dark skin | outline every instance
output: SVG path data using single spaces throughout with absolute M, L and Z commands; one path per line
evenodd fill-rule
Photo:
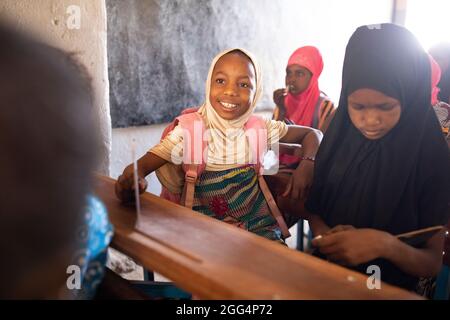
M 400 119 L 401 113 L 401 106 L 399 101 L 393 98 L 389 97 L 378 91 L 370 89 L 359 89 L 352 93 L 348 98 L 348 114 L 353 124 L 361 133 L 365 137 L 370 140 L 376 140 L 381 138 L 387 134 L 397 124 Z
M 236 119 L 243 115 L 250 107 L 256 92 L 256 76 L 254 68 L 250 60 L 241 54 L 237 53 L 230 53 L 221 58 L 216 64 L 212 75 L 210 91 L 210 101 L 212 106 L 221 118 L 228 120 Z
M 383 258 L 390 261 L 407 274 L 418 277 L 430 277 L 435 275 L 439 272 L 442 262 L 442 255 L 444 240 L 444 231 L 438 233 L 428 240 L 423 248 L 418 249 L 406 244 L 387 232 L 368 228 L 357 229 L 350 225 L 338 225 L 331 229 L 318 215 L 311 215 L 308 220 L 315 237 L 311 243 L 331 261 L 346 266 L 354 266 L 365 263 L 377 258 Z M 368 139 L 378 139 L 385 135 L 398 123 L 401 112 L 400 102 L 395 99 L 375 90 L 367 89 L 360 89 L 351 94 L 348 98 L 348 109 L 351 120 L 357 129 Z
M 308 87 L 312 76 L 312 73 L 306 68 L 296 64 L 292 64 L 286 68 L 286 72 L 285 83 L 287 88 L 283 88 L 275 90 L 273 94 L 273 100 L 278 107 L 280 111 L 279 118 L 274 120 L 284 120 L 286 111 L 284 100 L 288 92 L 294 95 L 298 95 L 305 91 Z
M 256 82 L 255 73 L 252 62 L 243 54 L 232 52 L 220 58 L 213 71 L 210 95 L 211 105 L 222 118 L 229 119 L 236 119 L 246 112 L 251 105 L 256 91 Z M 298 126 L 288 126 L 288 132 L 279 142 L 302 144 L 304 157 L 314 157 L 318 149 L 322 136 L 320 131 L 308 127 Z M 296 199 L 304 199 L 312 183 L 314 165 L 313 161 L 302 161 L 294 172 L 284 194 Z M 139 192 L 143 193 L 147 187 L 146 176 L 168 162 L 153 153 L 149 152 L 138 160 L 138 177 Z M 134 200 L 133 164 L 129 164 L 115 184 L 115 191 L 118 198 L 125 202 L 129 202 Z
M 333 228 L 329 228 L 319 216 L 313 216 L 309 221 L 314 234 L 320 235 L 313 239 L 312 244 L 319 249 L 322 254 L 326 255 L 330 261 L 346 266 L 356 266 L 360 264 L 365 263 L 377 258 L 383 258 L 392 262 L 404 272 L 417 277 L 429 277 L 434 276 L 439 272 L 442 262 L 442 255 L 444 240 L 444 231 L 438 233 L 428 240 L 423 248 L 417 249 L 397 239 L 395 236 L 380 230 L 365 228 L 358 229 L 347 225 L 339 225 Z

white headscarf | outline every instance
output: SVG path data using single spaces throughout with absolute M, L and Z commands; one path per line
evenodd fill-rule
M 205 102 L 197 112 L 204 118 L 206 127 L 210 130 L 210 140 L 208 146 L 208 154 L 207 169 L 215 171 L 219 170 L 223 170 L 240 166 L 250 159 L 248 144 L 244 129 L 244 126 L 252 114 L 262 92 L 261 70 L 259 65 L 253 55 L 249 52 L 240 48 L 232 48 L 224 51 L 218 54 L 213 60 L 210 67 L 206 84 L 206 95 Z M 210 99 L 210 92 L 213 73 L 216 64 L 220 58 L 233 51 L 239 51 L 246 55 L 251 61 L 254 67 L 255 71 L 256 92 L 249 108 L 243 115 L 236 119 L 230 120 L 226 120 L 219 116 L 211 104 Z M 224 164 L 224 158 L 236 160 L 232 163 L 228 163 Z
M 244 130 L 244 126 L 253 112 L 262 91 L 261 80 L 261 73 L 259 65 L 252 54 L 242 49 L 237 48 L 224 51 L 217 55 L 213 60 L 210 67 L 206 84 L 206 95 L 205 102 L 197 111 L 202 117 L 205 122 L 205 126 L 210 134 L 208 144 L 208 155 L 206 163 L 206 170 L 217 171 L 225 170 L 238 167 L 250 161 L 250 152 L 248 146 L 248 141 Z M 214 68 L 219 59 L 231 51 L 240 51 L 250 58 L 255 70 L 256 84 L 256 92 L 249 108 L 245 113 L 237 119 L 231 120 L 225 120 L 219 116 L 212 106 L 209 99 L 210 95 L 211 81 Z M 184 184 L 184 174 L 180 166 L 171 163 L 167 163 L 156 171 L 159 180 L 167 189 L 176 194 L 180 193 Z M 150 150 L 150 151 L 163 158 L 170 158 L 173 145 L 173 141 L 162 140 L 164 141 Z M 224 160 L 232 160 L 236 160 L 224 163 Z

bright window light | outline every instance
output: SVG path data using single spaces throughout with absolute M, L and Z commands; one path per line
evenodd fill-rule
M 408 0 L 405 25 L 408 29 L 414 33 L 422 45 L 425 50 L 427 50 L 436 43 L 443 42 L 450 42 L 450 1 L 446 0 Z

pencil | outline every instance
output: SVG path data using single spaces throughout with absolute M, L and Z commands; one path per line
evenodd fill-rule
M 131 146 L 133 165 L 134 188 L 135 190 L 135 202 L 137 214 L 138 217 L 140 217 L 141 210 L 140 205 L 139 188 L 138 173 L 138 169 L 136 155 L 136 143 L 134 139 L 133 138 Z

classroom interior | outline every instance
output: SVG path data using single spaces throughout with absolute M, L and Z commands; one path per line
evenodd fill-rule
M 245 47 L 260 58 L 264 72 L 264 93 L 256 108 L 257 114 L 270 119 L 273 111 L 272 91 L 284 85 L 285 64 L 291 52 L 301 45 L 313 45 L 319 47 L 325 64 L 319 83 L 334 102 L 339 101 L 344 53 L 349 38 L 356 28 L 362 25 L 393 23 L 405 26 L 415 34 L 426 51 L 434 43 L 450 41 L 449 3 L 445 0 L 350 0 L 342 1 L 320 0 L 291 0 L 271 1 L 241 0 L 221 1 L 217 0 L 187 1 L 129 0 L 0 0 L 0 15 L 16 26 L 54 46 L 73 53 L 86 68 L 92 81 L 96 112 L 100 121 L 101 147 L 96 190 L 105 203 L 115 230 L 107 266 L 116 272 L 107 274 L 109 295 L 119 299 L 142 299 L 142 292 L 134 292 L 135 287 L 159 295 L 172 295 L 176 298 L 227 299 L 417 299 L 415 295 L 387 285 L 381 290 L 365 290 L 365 279 L 358 274 L 336 266 L 323 266 L 301 254 L 288 257 L 276 245 L 261 243 L 251 237 L 215 222 L 211 224 L 203 218 L 196 221 L 195 230 L 208 229 L 189 240 L 173 225 L 169 225 L 170 219 L 183 220 L 190 210 L 159 203 L 156 197 L 161 193 L 161 185 L 154 173 L 147 177 L 148 194 L 141 198 L 143 210 L 156 212 L 160 220 L 155 231 L 150 219 L 147 227 L 155 232 L 153 237 L 143 235 L 134 228 L 135 219 L 128 215 L 124 218 L 122 211 L 133 212 L 131 208 L 123 208 L 115 201 L 113 183 L 135 156 L 141 156 L 158 143 L 170 117 L 177 114 L 183 107 L 202 103 L 205 80 L 210 61 L 216 53 L 229 47 Z M 291 250 L 300 252 L 309 245 L 309 224 L 302 220 L 290 228 L 291 236 L 286 242 Z M 208 23 L 227 11 L 229 21 L 218 22 L 216 26 L 196 25 L 195 12 L 211 16 Z M 231 237 L 243 243 L 240 254 L 233 253 L 231 246 L 226 246 L 214 237 Z M 159 103 L 160 95 L 146 77 L 157 78 L 169 99 Z M 233 270 L 234 262 L 222 260 L 226 254 L 237 260 L 244 255 L 249 259 Z M 175 66 L 169 79 L 155 73 L 166 68 L 172 62 Z M 282 275 L 301 265 L 306 274 L 294 274 L 288 279 Z M 270 257 L 279 262 L 268 269 L 257 265 Z M 208 250 L 202 239 L 223 251 Z M 339 284 L 344 289 L 337 292 L 326 289 Z M 233 27 L 233 18 L 243 27 L 236 31 Z M 289 285 L 293 280 L 303 284 L 295 289 Z M 187 93 L 179 93 L 179 87 L 187 86 Z M 204 45 L 202 37 L 215 38 Z M 234 283 L 236 277 L 246 278 L 242 283 Z M 152 63 L 164 65 L 159 69 L 152 69 Z M 325 278 L 331 286 L 318 285 Z M 144 285 L 153 281 L 160 285 L 151 287 Z M 309 287 L 308 295 L 298 293 Z M 156 97 L 151 103 L 145 103 L 149 98 Z M 254 255 L 245 253 L 262 250 Z M 176 105 L 167 107 L 167 101 Z M 260 279 L 270 279 L 266 284 Z M 173 13 L 178 19 L 170 19 Z M 228 269 L 220 265 L 230 264 Z M 179 38 L 170 38 L 177 33 Z M 178 248 L 187 248 L 185 253 Z M 146 29 L 138 30 L 144 24 Z

